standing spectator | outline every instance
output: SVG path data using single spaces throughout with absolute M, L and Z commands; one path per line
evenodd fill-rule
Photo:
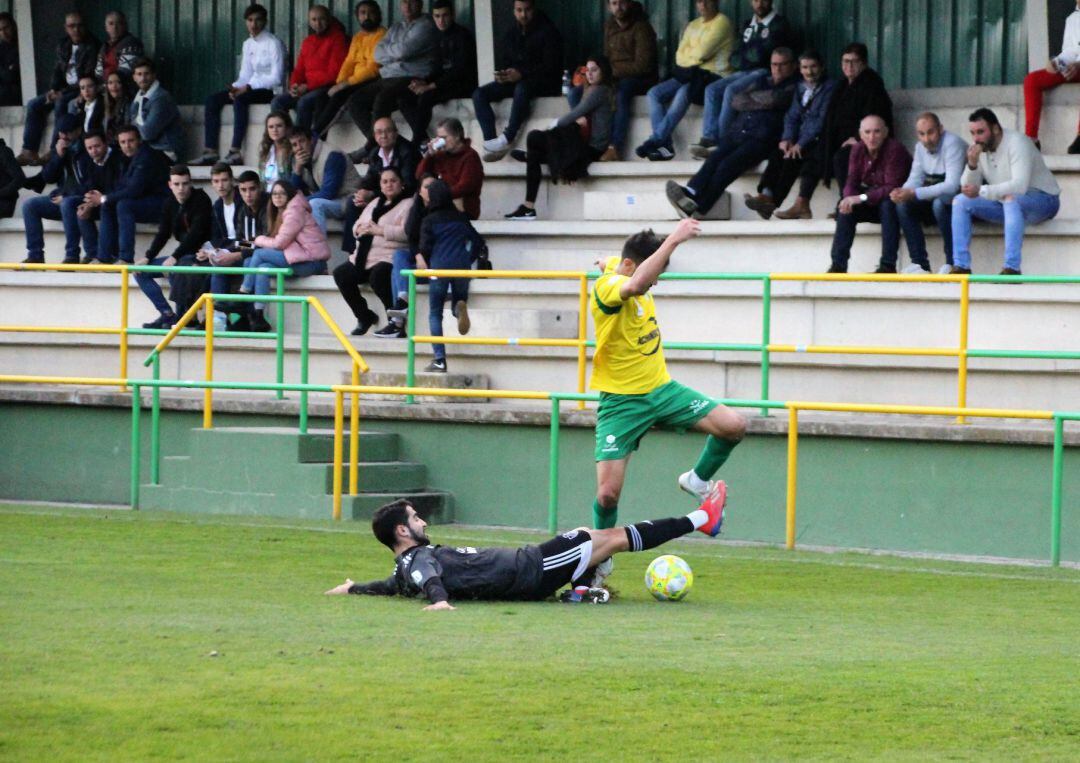
M 392 119 L 385 117 L 375 121 L 374 130 L 376 146 L 364 157 L 367 170 L 361 181 L 360 187 L 346 203 L 343 227 L 342 251 L 349 255 L 355 251 L 356 245 L 352 230 L 365 205 L 380 193 L 382 171 L 387 168 L 394 168 L 404 184 L 403 193 L 409 196 L 413 191 L 420 157 L 414 145 L 399 134 Z
M 11 13 L 4 12 L 0 14 L 0 106 L 18 106 L 22 105 L 21 74 L 19 60 L 17 24 Z
M 361 179 L 354 166 L 343 152 L 333 150 L 322 142 L 314 143 L 311 133 L 295 129 L 291 135 L 292 165 L 291 184 L 306 196 L 316 220 L 325 235 L 327 231 L 327 218 L 340 220 L 345 217 L 347 201 L 359 190 Z
M 212 219 L 212 203 L 204 190 L 193 188 L 190 171 L 186 165 L 174 165 L 170 170 L 168 185 L 171 193 L 164 202 L 157 232 L 140 264 L 170 266 L 176 265 L 193 266 L 202 245 L 211 237 Z M 170 307 L 157 282 L 162 273 L 137 272 L 134 277 L 140 288 L 158 311 L 160 316 L 155 320 L 142 325 L 145 329 L 168 329 L 176 323 L 178 315 L 184 314 L 205 289 L 205 283 L 201 284 L 202 288 L 192 288 L 191 280 L 205 282 L 205 277 L 168 273 L 170 292 L 176 305 L 176 312 Z M 163 256 L 159 253 L 171 237 L 179 243 L 171 255 Z
M 972 220 L 975 218 L 1003 225 L 1005 242 L 1004 266 L 999 275 L 1020 275 L 1024 227 L 1055 217 L 1060 207 L 1060 188 L 1031 139 L 1015 131 L 1003 129 L 993 111 L 987 108 L 979 108 L 969 116 L 969 127 L 974 142 L 966 151 L 966 164 L 961 179 L 961 193 L 954 199 L 952 217 L 954 256 L 953 274 L 971 273 L 970 245 Z
M 429 78 L 412 78 L 407 92 L 403 92 L 398 101 L 398 106 L 411 129 L 413 143 L 419 148 L 421 144 L 427 142 L 429 126 L 434 105 L 453 99 L 468 98 L 477 85 L 476 45 L 473 35 L 465 28 L 455 22 L 453 0 L 434 0 L 432 4 L 432 18 L 438 30 L 439 47 L 435 70 Z
M 830 101 L 822 143 L 823 155 L 819 161 L 823 171 L 826 184 L 835 177 L 842 197 L 845 186 L 851 151 L 859 142 L 861 121 L 865 116 L 874 115 L 881 117 L 891 133 L 893 125 L 892 102 L 879 75 L 867 65 L 868 50 L 863 43 L 851 43 L 842 52 L 841 63 L 843 74 Z
M 99 52 L 94 72 L 99 82 L 105 82 L 112 73 L 119 73 L 129 94 L 134 89 L 133 72 L 135 63 L 144 57 L 144 47 L 142 42 L 128 31 L 128 23 L 124 12 L 114 10 L 108 13 L 105 18 L 106 40 Z
M 380 76 L 357 88 L 350 96 L 348 106 L 352 118 L 367 139 L 366 150 L 374 146 L 372 120 L 390 116 L 397 107 L 398 100 L 408 92 L 413 79 L 426 79 L 433 75 L 438 61 L 439 45 L 439 33 L 431 17 L 422 13 L 423 5 L 422 0 L 400 0 L 401 20 L 390 27 L 376 46 L 374 54 Z
M 256 237 L 253 243 L 255 247 L 249 264 L 251 268 L 268 267 L 293 269 L 291 279 L 325 273 L 327 261 L 330 257 L 330 249 L 326 239 L 311 213 L 310 205 L 302 195 L 285 180 L 278 180 L 272 186 L 266 221 L 267 233 Z M 248 274 L 244 278 L 240 292 L 259 295 L 270 294 L 270 275 Z M 256 302 L 250 322 L 251 331 L 264 332 L 272 330 L 264 315 L 264 303 Z
M 499 62 L 494 81 L 477 88 L 472 95 L 476 118 L 483 130 L 484 161 L 498 161 L 511 149 L 520 128 L 528 118 L 532 99 L 543 96 L 553 96 L 559 94 L 562 57 L 562 35 L 545 14 L 535 8 L 535 0 L 513 0 L 515 22 L 496 49 L 496 55 Z M 508 122 L 502 133 L 497 133 L 495 115 L 491 104 L 509 97 L 513 99 Z
M 387 311 L 388 318 L 396 324 L 400 330 L 404 328 L 408 307 L 408 279 L 403 274 L 403 270 L 417 267 L 417 255 L 419 251 L 422 222 L 430 202 L 429 191 L 430 185 L 438 180 L 433 174 L 423 174 L 419 181 L 419 188 L 415 195 L 405 223 L 405 231 L 409 247 L 396 250 L 393 256 L 391 279 L 391 285 L 394 308 Z M 417 284 L 428 284 L 428 279 L 418 277 Z
M 352 232 L 357 245 L 347 261 L 338 266 L 333 272 L 335 283 L 357 320 L 357 326 L 352 334 L 361 335 L 378 322 L 378 316 L 368 306 L 359 289 L 361 284 L 368 283 L 387 311 L 392 308 L 393 302 L 391 291 L 392 262 L 395 251 L 407 246 L 405 226 L 413 200 L 405 195 L 402 179 L 394 168 L 383 169 L 380 179 L 380 196 L 365 207 Z M 405 336 L 392 320 L 384 329 L 375 334 L 381 338 Z
M 588 165 L 604 154 L 610 140 L 613 94 L 611 84 L 611 66 L 601 55 L 588 59 L 585 67 L 587 87 L 578 105 L 558 119 L 551 130 L 531 130 L 526 137 L 527 151 L 513 150 L 510 155 L 527 164 L 525 201 L 505 217 L 512 220 L 536 220 L 535 202 L 542 178 L 542 164 L 548 163 L 553 183 L 562 180 L 572 182 L 586 174 Z
M 775 213 L 779 219 L 809 219 L 812 214 L 808 203 L 823 172 L 817 164 L 820 140 L 829 103 L 836 81 L 825 77 L 822 56 L 815 51 L 806 51 L 800 57 L 800 72 L 803 80 L 798 84 L 790 107 L 785 117 L 782 138 L 770 155 L 766 168 L 759 182 L 756 196 L 745 194 L 745 204 L 765 219 L 769 219 L 776 208 L 786 197 L 796 179 L 801 182 L 795 204 L 790 209 Z
M 95 131 L 103 129 L 104 119 L 104 99 L 101 93 L 98 80 L 92 74 L 79 78 L 79 95 L 68 106 L 69 113 L 75 115 L 79 120 L 84 132 Z
M 1037 148 L 1042 148 L 1038 139 L 1041 116 L 1043 91 L 1055 88 L 1064 83 L 1080 81 L 1080 0 L 1077 0 L 1076 8 L 1066 17 L 1061 51 L 1058 55 L 1050 59 L 1044 69 L 1031 72 L 1025 77 L 1023 85 L 1025 108 L 1025 132 L 1034 142 Z M 1067 154 L 1080 154 L 1080 126 L 1078 126 L 1078 135 L 1067 150 Z
M 727 135 L 736 115 L 732 103 L 734 96 L 770 75 L 767 65 L 773 51 L 779 47 L 789 47 L 793 42 L 787 19 L 773 9 L 773 0 L 750 0 L 753 14 L 744 26 L 738 45 L 728 62 L 735 72 L 706 86 L 704 98 L 703 133 L 697 144 L 691 146 L 690 151 L 694 157 L 707 158 L 709 150 L 715 146 L 722 136 Z
M 735 96 L 732 103 L 736 119 L 712 149 L 706 161 L 685 187 L 672 180 L 667 181 L 667 195 L 677 212 L 685 216 L 704 215 L 715 205 L 730 184 L 744 172 L 757 165 L 768 156 L 782 134 L 784 117 L 792 101 L 796 85 L 794 53 L 789 48 L 781 47 L 772 51 L 770 64 L 771 76 L 755 82 Z
M 459 120 L 451 117 L 442 120 L 437 124 L 436 138 L 429 146 L 429 151 L 421 160 L 416 172 L 416 178 L 430 172 L 449 186 L 455 206 L 465 212 L 471 221 L 478 219 L 480 214 L 480 195 L 484 180 L 484 170 L 478 154 L 471 146 L 470 139 L 464 137 L 464 128 Z
M 265 205 L 268 200 L 257 173 L 251 170 L 241 173 L 234 188 L 231 166 L 220 162 L 212 171 L 212 184 L 219 197 L 213 204 L 213 224 L 210 242 L 213 249 L 209 256 L 210 264 L 216 266 L 231 266 L 246 265 L 252 254 L 254 239 L 265 232 Z M 248 331 L 250 327 L 247 315 L 247 306 L 233 307 L 223 302 L 215 303 L 214 330 Z M 210 280 L 211 294 L 229 294 L 241 285 L 242 275 L 213 274 Z M 240 314 L 234 323 L 228 323 L 228 313 L 235 311 Z
M 675 156 L 671 136 L 692 103 L 702 104 L 705 87 L 720 77 L 725 77 L 732 73 L 729 61 L 734 45 L 734 36 L 731 23 L 727 16 L 718 12 L 718 0 L 695 0 L 698 17 L 689 22 L 683 32 L 676 54 L 675 66 L 671 77 L 650 88 L 647 93 L 652 131 L 648 139 L 634 150 L 637 156 L 655 161 L 670 160 Z
M 258 156 L 259 170 L 265 189 L 269 192 L 274 183 L 279 180 L 286 180 L 290 177 L 292 160 L 290 139 L 293 127 L 291 120 L 287 112 L 271 111 L 266 118 L 263 137 L 260 143 Z
M 164 89 L 156 78 L 156 70 L 152 61 L 144 58 L 135 63 L 133 74 L 138 88 L 129 108 L 129 121 L 139 129 L 142 140 L 174 161 L 181 155 L 184 132 L 183 122 L 176 102 L 172 95 Z
M 117 72 L 113 72 L 106 78 L 103 96 L 104 108 L 104 122 L 103 127 L 109 145 L 115 145 L 117 130 L 128 122 L 131 101 L 121 75 Z
M 100 219 L 100 197 L 109 194 L 119 183 L 124 161 L 121 151 L 111 149 L 102 133 L 91 133 L 83 136 L 83 151 L 76 161 L 79 184 L 72 202 L 62 202 L 61 215 L 70 215 L 73 206 L 75 217 L 84 252 L 81 264 L 91 264 L 105 261 L 100 253 L 98 229 L 96 221 Z M 65 232 L 68 230 L 68 218 L 65 218 Z
M 903 272 L 908 273 L 931 272 L 922 225 L 936 223 L 943 237 L 945 262 L 939 273 L 950 273 L 953 262 L 953 247 L 951 223 L 953 199 L 959 191 L 966 153 L 966 144 L 959 136 L 944 130 L 937 115 L 925 111 L 916 118 L 917 142 L 910 174 L 902 187 L 893 190 L 881 204 L 881 215 L 895 215 L 905 238 L 911 263 Z M 890 222 L 882 231 L 896 231 L 898 225 Z
M 79 264 L 80 235 L 76 213 L 77 206 L 82 201 L 78 193 L 79 181 L 78 157 L 81 153 L 80 142 L 82 132 L 77 116 L 70 114 L 62 116 L 57 142 L 52 157 L 44 166 L 40 174 L 27 180 L 25 186 L 41 192 L 46 183 L 57 183 L 56 187 L 51 193 L 24 200 L 21 209 L 26 237 L 27 256 L 23 263 L 44 263 L 44 238 L 42 220 L 63 221 L 65 236 L 65 254 L 62 264 Z
M 49 90 L 44 94 L 31 99 L 26 106 L 26 122 L 24 128 L 22 150 L 18 157 L 19 165 L 40 164 L 38 153 L 48 113 L 52 108 L 55 121 L 67 112 L 69 103 L 78 96 L 78 81 L 82 75 L 93 75 L 100 43 L 86 28 L 81 13 L 71 12 L 65 16 L 65 36 L 58 44 L 56 50 L 56 63 L 51 76 Z M 54 133 L 49 146 L 56 141 L 55 126 Z
M 250 105 L 270 103 L 276 93 L 280 92 L 284 79 L 286 53 L 282 42 L 267 30 L 268 14 L 266 8 L 259 4 L 252 4 L 245 9 L 244 17 L 249 37 L 242 45 L 242 61 L 238 77 L 227 89 L 209 95 L 204 107 L 204 148 L 202 156 L 193 163 L 208 166 L 218 162 L 222 108 L 232 102 L 234 120 L 232 141 L 225 161 L 236 166 L 243 163 L 241 148 L 248 126 Z
M 296 124 L 303 131 L 310 131 L 315 116 L 328 100 L 327 92 L 334 85 L 349 48 L 349 41 L 343 26 L 324 5 L 313 5 L 308 12 L 309 34 L 302 43 L 296 64 L 290 77 L 287 91 L 275 97 L 271 103 L 271 110 L 287 111 L 295 107 L 297 112 Z
M 387 31 L 381 26 L 382 18 L 381 9 L 374 0 L 361 0 L 356 6 L 355 13 L 360 30 L 353 36 L 346 57 L 337 74 L 336 81 L 327 91 L 327 100 L 317 113 L 313 123 L 313 130 L 325 141 L 334 120 L 356 90 L 361 86 L 379 76 L 379 68 L 374 56 L 376 46 Z
M 890 216 L 881 214 L 881 206 L 888 198 L 891 191 L 901 185 L 909 174 L 912 159 L 910 154 L 900 141 L 890 136 L 884 118 L 872 115 L 863 118 L 860 128 L 860 141 L 851 151 L 850 164 L 842 197 L 837 208 L 836 225 L 831 254 L 832 263 L 827 273 L 846 273 L 857 224 L 861 222 L 882 223 L 882 254 L 876 273 L 896 273 L 899 237 L 895 215 Z
M 119 131 L 118 142 L 125 163 L 114 188 L 105 194 L 93 189 L 86 194 L 86 203 L 92 207 L 100 207 L 101 224 L 99 258 L 105 264 L 119 260 L 129 263 L 134 261 L 135 227 L 137 223 L 159 223 L 168 191 L 169 165 L 166 156 L 142 141 L 137 127 L 128 124 Z

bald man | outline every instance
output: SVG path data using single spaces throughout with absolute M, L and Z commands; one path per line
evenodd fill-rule
M 882 253 L 876 273 L 896 273 L 899 232 L 895 215 L 881 215 L 881 203 L 889 198 L 889 194 L 904 183 L 909 173 L 912 161 L 911 155 L 901 142 L 890 136 L 886 121 L 878 115 L 868 115 L 860 121 L 859 140 L 850 153 L 847 178 L 843 191 L 843 196 L 837 207 L 836 226 L 831 253 L 832 263 L 827 273 L 846 273 L 857 224 L 861 222 L 882 223 Z

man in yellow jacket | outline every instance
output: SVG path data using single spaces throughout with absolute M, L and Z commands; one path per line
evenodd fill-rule
M 347 56 L 340 69 L 336 82 L 327 92 L 328 100 L 313 122 L 313 129 L 322 140 L 326 140 L 330 127 L 355 90 L 365 83 L 379 77 L 379 66 L 375 60 L 375 48 L 387 31 L 381 24 L 382 16 L 381 10 L 375 0 L 362 0 L 356 7 L 356 15 L 360 30 L 352 39 Z
M 732 73 L 729 60 L 735 45 L 734 29 L 728 17 L 718 11 L 718 0 L 696 0 L 697 18 L 688 23 L 681 37 L 672 77 L 652 87 L 647 94 L 652 132 L 648 139 L 634 150 L 637 156 L 655 161 L 666 161 L 675 157 L 671 135 L 691 103 L 702 104 L 705 86 L 716 80 Z

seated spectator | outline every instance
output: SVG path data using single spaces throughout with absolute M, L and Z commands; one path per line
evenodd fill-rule
M 912 263 L 902 272 L 918 274 L 931 271 L 922 226 L 926 224 L 936 224 L 942 235 L 944 244 L 945 264 L 939 272 L 943 274 L 950 272 L 953 261 L 952 233 L 951 226 L 953 200 L 959 190 L 961 174 L 964 166 L 967 146 L 959 136 L 944 130 L 936 113 L 924 112 L 916 118 L 917 142 L 910 174 L 902 187 L 893 190 L 881 204 L 881 215 L 897 216 L 897 223 L 883 224 L 883 234 L 902 229 Z M 890 242 L 887 246 L 890 250 L 897 247 Z
M 99 82 L 106 82 L 111 74 L 118 73 L 121 77 L 126 90 L 130 93 L 134 90 L 133 71 L 135 63 L 144 57 L 144 47 L 142 42 L 128 31 L 128 23 L 124 12 L 115 10 L 109 12 L 105 18 L 106 39 L 99 50 L 94 73 Z
M 128 122 L 128 115 L 131 101 L 121 75 L 117 72 L 113 72 L 107 77 L 103 94 L 104 112 L 104 122 L 103 127 L 109 145 L 115 145 L 117 130 Z
M 247 131 L 250 105 L 268 103 L 283 87 L 286 55 L 283 43 L 267 30 L 268 14 L 266 8 L 259 4 L 252 4 L 245 9 L 244 16 L 249 38 L 244 41 L 241 56 L 242 62 L 237 79 L 225 90 L 214 93 L 208 97 L 204 107 L 204 151 L 194 164 L 208 167 L 218 161 L 222 109 L 232 102 L 234 120 L 232 141 L 224 161 L 234 165 L 243 164 L 241 148 Z
M 170 168 L 169 183 L 170 194 L 164 202 L 157 233 L 139 264 L 169 266 L 178 265 L 193 266 L 203 243 L 210 238 L 212 225 L 212 203 L 205 191 L 193 187 L 190 171 L 186 165 L 175 165 Z M 137 272 L 134 277 L 140 288 L 158 311 L 160 316 L 155 320 L 142 325 L 145 329 L 168 329 L 176 323 L 179 315 L 183 315 L 206 289 L 205 276 L 169 273 L 170 295 L 176 305 L 176 312 L 170 307 L 156 281 L 163 273 Z M 169 256 L 163 256 L 159 253 L 171 237 L 179 244 Z M 187 328 L 198 328 L 189 323 Z
M 12 14 L 3 11 L 0 15 L 0 106 L 22 106 L 21 73 L 19 60 L 17 24 Z
M 100 252 L 97 222 L 100 218 L 100 199 L 113 191 L 117 186 L 124 168 L 124 156 L 121 151 L 110 148 L 102 133 L 90 133 L 83 136 L 83 151 L 76 160 L 77 174 L 79 181 L 74 201 L 61 204 L 61 214 L 70 214 L 69 204 L 74 206 L 75 218 L 84 253 L 80 264 L 103 263 Z M 65 233 L 69 230 L 65 219 Z
M 356 6 L 355 13 L 360 30 L 353 36 L 346 57 L 337 74 L 336 81 L 327 91 L 327 100 L 315 116 L 313 128 L 321 140 L 326 141 L 331 126 L 344 106 L 358 88 L 379 76 L 379 68 L 374 57 L 375 47 L 387 31 L 381 26 L 382 12 L 375 0 L 362 0 Z
M 265 121 L 264 134 L 259 147 L 258 160 L 259 171 L 265 188 L 268 193 L 277 180 L 288 180 L 291 175 L 291 137 L 293 125 L 287 112 L 271 111 Z
M 379 76 L 355 89 L 350 96 L 348 105 L 351 116 L 367 140 L 365 151 L 375 146 L 372 128 L 373 120 L 390 116 L 397 107 L 398 100 L 407 93 L 413 79 L 427 79 L 434 74 L 439 52 L 439 33 L 431 17 L 423 13 L 423 0 L 400 0 L 401 19 L 390 27 L 375 47 L 374 56 L 379 68 Z
M 365 158 L 367 170 L 361 181 L 360 189 L 346 202 L 343 227 L 342 251 L 349 255 L 355 251 L 356 243 L 351 230 L 366 204 L 380 193 L 382 171 L 387 168 L 395 168 L 404 185 L 403 193 L 410 196 L 413 192 L 420 157 L 414 145 L 399 134 L 392 119 L 384 118 L 375 121 L 374 132 L 376 145 Z
M 241 173 L 234 186 L 231 166 L 220 162 L 212 170 L 212 184 L 218 196 L 213 205 L 213 224 L 210 242 L 212 249 L 208 256 L 209 264 L 222 267 L 246 265 L 252 256 L 254 239 L 265 232 L 265 206 L 267 198 L 257 173 L 251 170 Z M 249 331 L 249 325 L 246 307 L 215 302 L 214 330 Z M 240 285 L 243 277 L 238 275 L 214 274 L 210 280 L 210 293 L 223 294 L 234 292 Z M 234 322 L 228 322 L 228 312 L 240 313 Z
M 771 76 L 756 80 L 731 100 L 736 117 L 730 128 L 710 150 L 706 161 L 685 187 L 672 180 L 667 181 L 667 198 L 682 216 L 706 215 L 734 180 L 767 157 L 782 134 L 784 117 L 792 101 L 796 85 L 794 53 L 789 48 L 781 47 L 772 51 L 770 65 Z
M 315 143 L 310 133 L 295 129 L 291 135 L 292 167 L 291 184 L 306 196 L 316 220 L 325 236 L 327 229 L 327 218 L 342 220 L 346 213 L 346 204 L 360 188 L 361 179 L 355 167 L 342 152 L 333 150 L 321 142 Z
M 1064 83 L 1080 81 L 1080 0 L 1077 0 L 1076 8 L 1066 17 L 1061 52 L 1049 61 L 1044 69 L 1031 72 L 1025 77 L 1023 84 L 1025 111 L 1025 132 L 1041 150 L 1039 135 L 1043 95 L 1043 91 L 1055 88 Z M 1077 136 L 1067 150 L 1067 154 L 1080 154 L 1080 125 Z
M 881 215 L 881 206 L 888 198 L 891 191 L 901 185 L 909 174 L 912 159 L 910 154 L 900 141 L 890 136 L 884 119 L 874 114 L 863 118 L 860 128 L 860 141 L 851 151 L 849 168 L 842 198 L 837 208 L 836 225 L 831 254 L 832 263 L 827 273 L 846 273 L 857 224 L 861 222 L 882 223 L 882 253 L 876 273 L 896 273 L 899 238 L 895 216 Z
M 428 172 L 443 180 L 449 186 L 455 206 L 466 213 L 470 220 L 478 220 L 480 213 L 480 196 L 484 178 L 484 172 L 480 157 L 471 146 L 470 139 L 464 137 L 464 128 L 459 120 L 451 117 L 442 120 L 437 124 L 436 138 L 429 146 L 416 171 L 417 178 Z
M 368 283 L 387 311 L 392 308 L 391 281 L 393 253 L 407 244 L 405 225 L 413 200 L 404 193 L 404 184 L 396 169 L 389 167 L 383 170 L 380 179 L 380 196 L 365 206 L 352 231 L 357 246 L 348 259 L 333 271 L 335 283 L 357 320 L 357 326 L 352 334 L 361 335 L 378 322 L 378 315 L 370 309 L 359 290 L 361 284 Z M 375 334 L 380 337 L 396 337 L 403 334 L 391 321 L 386 327 Z
M 118 136 L 119 147 L 124 159 L 124 166 L 113 188 L 107 194 L 93 189 L 86 194 L 85 201 L 90 207 L 100 207 L 101 222 L 99 258 L 106 265 L 118 260 L 129 263 L 134 262 L 135 228 L 137 223 L 159 223 L 168 192 L 169 166 L 166 156 L 142 141 L 137 127 L 129 125 L 120 129 Z
M 512 220 L 536 220 L 535 203 L 542 177 L 542 164 L 548 164 L 553 182 L 563 181 L 572 182 L 585 175 L 589 164 L 599 158 L 608 147 L 610 140 L 613 94 L 611 84 L 611 66 L 601 55 L 588 59 L 586 66 L 586 88 L 578 105 L 558 119 L 552 129 L 529 131 L 526 141 L 527 151 L 513 150 L 511 156 L 527 164 L 525 201 L 505 217 Z
M 815 51 L 806 51 L 800 57 L 800 71 L 802 79 L 797 86 L 791 105 L 785 117 L 781 140 L 770 154 L 766 168 L 757 186 L 757 195 L 744 194 L 745 204 L 765 219 L 769 219 L 786 197 L 796 179 L 800 179 L 800 188 L 794 205 L 790 209 L 775 213 L 779 219 L 808 219 L 812 217 L 809 202 L 815 187 L 823 173 L 817 162 L 821 135 L 828 106 L 836 81 L 825 77 L 822 57 Z
M 297 61 L 290 77 L 287 91 L 275 97 L 271 103 L 271 109 L 286 112 L 295 107 L 297 114 L 296 123 L 300 130 L 310 132 L 315 116 L 325 104 L 329 97 L 327 93 L 334 84 L 349 49 L 349 40 L 342 25 L 324 5 L 313 5 L 308 12 L 309 34 L 302 43 Z
M 477 85 L 476 45 L 473 35 L 464 27 L 455 22 L 455 12 L 452 0 L 433 0 L 431 14 L 438 32 L 439 49 L 435 67 L 429 78 L 412 78 L 407 91 L 401 94 L 397 105 L 412 130 L 412 141 L 418 148 L 428 140 L 428 130 L 434 105 L 454 99 L 469 98 Z
M 86 28 L 81 13 L 71 12 L 65 16 L 65 36 L 56 47 L 56 63 L 51 75 L 49 89 L 46 93 L 31 99 L 26 106 L 26 122 L 24 126 L 22 150 L 18 157 L 19 164 L 24 166 L 41 163 L 38 153 L 45 128 L 47 115 L 52 108 L 55 121 L 68 111 L 68 106 L 78 95 L 78 83 L 81 76 L 93 75 L 100 43 Z M 55 142 L 57 135 L 54 126 L 54 133 L 50 142 L 50 146 Z
M 21 166 L 17 162 L 14 153 L 2 138 L 0 141 L 0 218 L 5 218 L 13 216 L 20 189 L 24 187 L 26 178 Z
M 92 74 L 79 78 L 79 94 L 69 105 L 69 113 L 75 115 L 79 120 L 84 132 L 99 131 L 103 129 L 104 121 L 104 98 L 100 91 L 98 80 Z
M 330 250 L 327 240 L 312 215 L 310 207 L 304 196 L 283 179 L 273 183 L 267 208 L 266 227 L 268 233 L 255 237 L 252 256 L 248 265 L 253 268 L 265 267 L 278 268 L 292 268 L 290 279 L 325 273 Z M 241 293 L 264 295 L 270 292 L 270 275 L 249 274 L 244 277 Z M 258 332 L 270 331 L 271 327 L 264 317 L 265 303 L 255 302 L 249 329 Z
M 705 88 L 719 77 L 726 77 L 732 73 L 729 61 L 735 43 L 732 26 L 728 17 L 718 11 L 718 0 L 695 0 L 698 17 L 688 23 L 682 34 L 677 51 L 672 77 L 652 87 L 647 93 L 652 131 L 648 139 L 634 150 L 637 156 L 655 161 L 671 160 L 674 156 L 672 133 L 692 103 L 702 104 Z
M 483 134 L 484 161 L 498 161 L 511 149 L 521 127 L 528 118 L 532 100 L 537 97 L 558 95 L 562 62 L 562 36 L 558 29 L 544 13 L 535 9 L 535 0 L 513 0 L 515 22 L 495 50 L 498 63 L 494 81 L 479 87 L 472 93 L 475 115 Z M 497 132 L 495 116 L 491 103 L 513 97 L 508 123 L 501 134 Z
M 604 54 L 612 67 L 612 86 L 615 92 L 615 104 L 609 143 L 598 161 L 616 161 L 620 159 L 633 111 L 633 98 L 646 92 L 657 80 L 657 48 L 656 33 L 649 21 L 640 2 L 636 0 L 607 0 L 609 15 L 604 24 Z M 569 96 L 571 106 L 577 106 L 586 85 L 579 85 L 572 89 Z
M 880 76 L 867 66 L 867 47 L 861 43 L 852 43 L 842 51 L 841 64 L 844 77 L 839 80 L 830 102 L 821 146 L 824 153 L 816 165 L 821 167 L 826 185 L 833 178 L 837 179 L 838 189 L 843 197 L 851 150 L 859 143 L 861 119 L 870 114 L 882 117 L 890 133 L 893 127 L 892 103 Z
M 23 263 L 44 263 L 44 237 L 42 220 L 63 221 L 65 236 L 65 255 L 61 264 L 79 264 L 80 233 L 75 211 L 82 200 L 78 192 L 79 178 L 77 163 L 80 155 L 82 130 L 76 115 L 68 114 L 62 117 L 58 130 L 58 138 L 52 156 L 39 174 L 25 181 L 23 186 L 41 193 L 47 183 L 57 185 L 51 193 L 24 200 L 21 208 L 26 236 L 27 256 Z
M 1004 266 L 999 275 L 1021 275 L 1022 247 L 1025 227 L 1055 217 L 1060 207 L 1060 187 L 1031 139 L 1015 131 L 1002 128 L 994 112 L 987 108 L 979 108 L 969 116 L 969 126 L 973 141 L 966 153 L 966 163 L 961 179 L 961 193 L 953 200 L 952 221 L 954 253 L 954 264 L 950 274 L 971 273 L 970 243 L 972 222 L 975 218 L 1003 225 L 1005 242 Z
M 751 0 L 753 14 L 744 26 L 738 43 L 728 62 L 734 72 L 709 84 L 705 89 L 704 98 L 703 131 L 698 143 L 690 146 L 690 153 L 697 158 L 707 158 L 709 149 L 715 146 L 722 136 L 727 135 L 736 116 L 732 103 L 734 96 L 770 75 L 767 65 L 774 50 L 779 47 L 789 47 L 794 43 L 786 17 L 775 12 L 772 0 Z
M 143 141 L 173 160 L 181 155 L 184 136 L 184 126 L 176 101 L 170 93 L 164 89 L 156 78 L 156 70 L 152 62 L 144 58 L 135 63 L 134 78 L 138 88 L 129 108 L 129 122 L 138 128 Z

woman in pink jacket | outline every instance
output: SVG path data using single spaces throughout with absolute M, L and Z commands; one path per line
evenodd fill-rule
M 251 258 L 244 264 L 250 267 L 291 267 L 293 278 L 326 273 L 326 262 L 331 256 L 328 241 L 312 215 L 311 208 L 304 196 L 283 179 L 273 184 L 267 209 L 267 235 L 257 236 L 253 243 L 255 248 Z M 239 291 L 243 293 L 262 295 L 270 293 L 270 275 L 247 274 Z M 271 327 L 264 317 L 264 303 L 256 302 L 251 324 L 251 331 L 270 331 Z

